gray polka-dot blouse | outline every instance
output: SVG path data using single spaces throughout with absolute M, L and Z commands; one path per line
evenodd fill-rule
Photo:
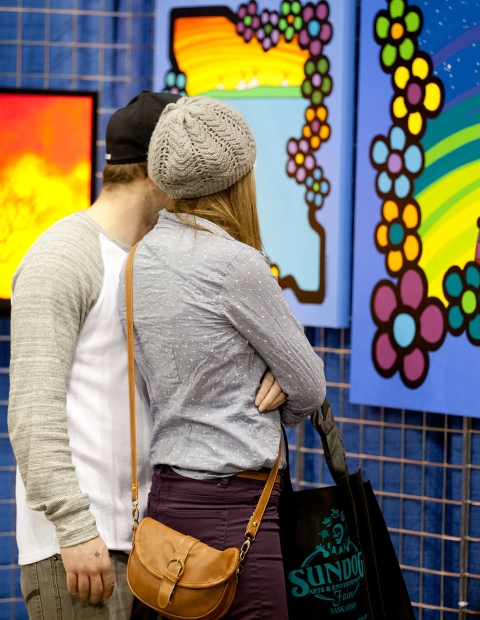
M 173 214 L 161 211 L 157 225 L 141 242 L 136 253 L 134 265 L 134 312 L 136 361 L 148 387 L 154 424 L 150 455 L 152 465 L 166 464 L 182 475 L 199 479 L 217 477 L 274 466 L 281 438 L 281 421 L 287 426 L 296 425 L 321 405 L 325 397 L 325 380 L 322 360 L 316 355 L 291 311 L 265 257 L 258 251 L 234 239 L 220 227 L 199 217 L 196 222 L 207 230 L 199 230 L 182 222 Z M 260 413 L 254 402 L 257 389 L 267 368 L 271 369 L 287 397 L 287 402 L 276 411 Z M 124 291 L 121 285 L 121 306 L 124 321 Z

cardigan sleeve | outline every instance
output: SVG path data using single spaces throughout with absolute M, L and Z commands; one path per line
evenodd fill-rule
M 90 510 L 89 496 L 81 490 L 76 476 L 69 444 L 66 407 L 68 378 L 78 335 L 90 309 L 97 299 L 103 281 L 103 267 L 97 235 L 90 235 L 77 220 L 73 223 L 56 225 L 38 240 L 23 260 L 14 277 L 12 303 L 10 388 L 8 420 L 10 438 L 21 476 L 25 486 L 27 504 L 30 509 L 43 512 L 55 526 L 61 547 L 71 546 L 98 536 L 95 519 Z

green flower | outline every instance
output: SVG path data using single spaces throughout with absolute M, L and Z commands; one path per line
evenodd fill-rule
M 302 84 L 302 93 L 303 97 L 309 99 L 313 105 L 318 106 L 323 102 L 324 97 L 328 96 L 333 88 L 332 79 L 329 73 L 329 61 L 325 56 L 321 56 L 316 61 L 310 57 L 305 64 L 305 79 Z
M 422 15 L 420 10 L 416 7 L 408 7 L 404 0 L 391 0 L 389 6 L 388 10 L 383 10 L 378 13 L 376 18 L 374 30 L 375 41 L 382 46 L 381 59 L 383 69 L 387 72 L 392 72 L 394 66 L 398 60 L 408 61 L 412 59 L 416 50 L 416 38 L 422 27 Z
M 452 267 L 446 272 L 443 283 L 443 290 L 448 303 L 448 312 L 447 316 L 449 332 L 455 336 L 460 336 L 465 330 L 470 343 L 480 347 L 480 264 L 468 261 L 463 270 L 456 266 Z
M 297 0 L 290 1 L 283 1 L 281 7 L 281 17 L 278 25 L 279 29 L 284 35 L 287 42 L 291 41 L 296 32 L 299 32 L 303 26 L 303 20 L 301 16 L 302 4 Z

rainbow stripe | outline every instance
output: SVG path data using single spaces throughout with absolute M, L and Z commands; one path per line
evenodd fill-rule
M 456 265 L 462 268 L 472 258 L 478 239 L 477 221 L 480 215 L 480 93 L 460 102 L 446 110 L 436 119 L 429 121 L 426 133 L 422 140 L 422 145 L 425 151 L 425 170 L 415 184 L 416 198 L 420 205 L 422 214 L 422 222 L 419 232 L 422 239 L 423 251 L 419 264 L 426 273 L 429 284 L 429 295 L 437 296 L 446 304 L 442 286 L 444 274 L 450 266 Z

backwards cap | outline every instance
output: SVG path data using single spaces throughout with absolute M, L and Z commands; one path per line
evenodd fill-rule
M 156 93 L 144 90 L 127 104 L 127 106 L 116 111 L 111 117 L 106 130 L 106 160 L 108 164 L 120 164 L 135 163 L 146 161 L 148 148 L 152 133 L 161 115 L 168 104 L 176 102 L 180 96 L 168 93 Z

